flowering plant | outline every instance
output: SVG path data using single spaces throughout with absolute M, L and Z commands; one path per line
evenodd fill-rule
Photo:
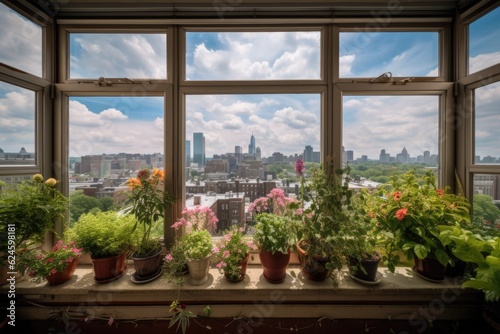
M 256 250 L 257 247 L 252 240 L 248 240 L 244 238 L 243 233 L 244 229 L 234 226 L 226 232 L 222 238 L 216 245 L 213 250 L 215 257 L 216 267 L 222 272 L 231 280 L 238 280 L 241 276 L 241 264 L 249 255 L 250 250 Z
M 151 232 L 153 224 L 159 220 L 164 218 L 164 213 L 166 208 L 173 203 L 174 198 L 162 189 L 164 185 L 164 171 L 154 168 L 152 172 L 147 169 L 140 170 L 135 178 L 130 178 L 127 182 L 128 186 L 131 190 L 129 198 L 130 207 L 126 209 L 126 212 L 135 215 L 137 221 L 134 230 L 138 225 L 142 225 L 142 235 L 141 240 L 135 251 L 136 256 L 148 256 L 155 252 L 158 248 L 158 241 L 151 237 Z
M 436 176 L 432 171 L 428 171 L 423 175 L 417 175 L 413 169 L 404 174 L 391 176 L 389 182 L 379 187 L 367 201 L 369 217 L 374 224 L 375 233 L 382 237 L 387 253 L 383 258 L 384 262 L 393 273 L 400 257 L 394 253 L 401 249 L 410 261 L 416 256 L 421 260 L 429 256 L 438 260 L 441 264 L 446 265 L 449 260 L 449 253 L 439 238 L 439 225 L 452 225 L 470 221 L 469 204 L 466 198 L 460 195 L 447 193 L 448 188 L 440 189 L 436 187 Z
M 32 178 L 24 181 L 18 185 L 10 189 L 3 190 L 0 194 L 0 237 L 2 245 L 7 242 L 7 224 L 15 224 L 16 229 L 15 238 L 16 248 L 30 239 L 36 242 L 43 241 L 44 234 L 48 231 L 53 231 L 54 227 L 54 219 L 63 218 L 68 206 L 68 199 L 56 188 L 57 180 L 53 178 L 49 178 L 44 181 L 44 177 L 40 174 L 35 174 Z M 1 247 L 2 250 L 8 247 Z
M 71 263 L 79 259 L 82 250 L 76 247 L 74 241 L 66 242 L 59 240 L 57 244 L 49 251 L 45 251 L 39 252 L 32 249 L 25 252 L 18 262 L 18 269 L 22 272 L 28 271 L 30 275 L 34 278 L 37 283 L 44 279 L 48 276 L 62 271 Z
M 297 211 L 299 208 L 299 201 L 293 198 L 287 197 L 284 192 L 282 188 L 274 188 L 264 197 L 258 198 L 251 203 L 247 211 L 255 217 L 255 216 L 262 213 L 269 213 L 278 215 L 283 216 L 293 216 L 297 214 L 300 215 L 302 211 Z
M 197 205 L 192 208 L 184 208 L 181 214 L 181 218 L 176 222 L 171 227 L 177 230 L 182 227 L 184 227 L 187 234 L 193 231 L 206 230 L 211 233 L 216 230 L 217 226 L 218 220 L 216 216 L 212 210 L 208 207 Z

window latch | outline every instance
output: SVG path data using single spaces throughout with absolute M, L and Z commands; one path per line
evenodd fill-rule
M 112 84 L 110 80 L 106 80 L 104 77 L 100 77 L 99 76 L 98 81 L 95 81 L 95 85 L 99 87 L 103 87 L 112 86 Z

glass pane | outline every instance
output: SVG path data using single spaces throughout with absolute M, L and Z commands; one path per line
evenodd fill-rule
M 117 194 L 127 189 L 126 181 L 131 177 L 135 177 L 140 168 L 164 168 L 164 97 L 92 97 L 71 97 L 69 103 L 69 153 L 70 197 L 71 201 L 70 212 L 71 222 L 76 221 L 80 215 L 97 207 L 104 211 L 120 208 L 123 204 L 124 197 Z M 161 235 L 163 235 L 163 226 L 161 226 Z
M 439 96 L 344 96 L 343 101 L 343 159 L 344 163 L 348 161 L 353 168 L 353 177 L 359 176 L 377 182 L 386 182 L 395 169 L 406 170 L 414 168 L 437 168 L 439 164 Z
M 500 119 L 498 111 L 498 106 L 500 103 L 500 81 L 492 84 L 475 89 L 474 93 L 475 113 L 475 127 L 474 131 L 475 135 L 475 163 L 500 163 Z
M 165 79 L 167 74 L 166 67 L 166 34 L 134 34 L 92 33 L 70 33 L 70 78 L 150 78 Z
M 321 57 L 321 34 L 318 30 L 311 32 L 187 32 L 186 37 L 187 42 L 186 59 L 186 74 L 187 80 L 265 80 L 288 79 L 320 79 Z
M 339 77 L 377 77 L 386 72 L 391 72 L 393 77 L 415 76 L 424 77 L 434 77 L 439 75 L 439 34 L 434 32 L 340 32 L 340 38 Z
M 217 215 L 219 232 L 234 224 L 247 228 L 247 232 L 252 233 L 248 212 L 248 205 L 256 199 L 265 196 L 274 188 L 282 188 L 287 196 L 294 196 L 298 190 L 298 179 L 294 169 L 295 161 L 300 157 L 306 160 L 306 165 L 320 162 L 320 118 L 321 103 L 319 94 L 301 94 L 259 95 L 190 95 L 186 97 L 186 141 L 186 157 L 193 157 L 186 169 L 186 206 L 190 207 L 198 203 L 212 208 Z
M 35 118 L 36 110 L 35 103 L 37 94 L 33 91 L 3 82 L 0 82 L 0 165 L 34 165 L 36 156 L 35 143 Z
M 468 72 L 473 73 L 494 65 L 500 63 L 500 43 L 498 43 L 498 37 L 500 33 L 500 7 L 499 7 L 469 25 L 469 57 Z
M 0 32 L 1 37 L 0 42 L 0 62 L 40 77 L 42 76 L 42 28 L 1 3 L 0 4 Z
M 495 235 L 500 236 L 500 175 L 496 174 L 473 174 L 473 189 L 474 193 L 473 198 L 473 222 L 472 227 L 475 231 L 484 235 Z

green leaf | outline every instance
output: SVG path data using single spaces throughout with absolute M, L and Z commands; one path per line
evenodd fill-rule
M 423 259 L 427 257 L 428 253 L 428 252 L 425 246 L 420 244 L 416 244 L 414 247 L 414 251 L 417 256 L 419 259 Z

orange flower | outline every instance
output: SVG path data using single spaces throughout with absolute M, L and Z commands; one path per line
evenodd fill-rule
M 402 193 L 398 191 L 394 193 L 393 197 L 394 201 L 396 201 L 400 200 L 402 196 L 401 194 Z
M 153 168 L 153 177 L 156 178 L 163 180 L 164 178 L 164 171 L 157 168 Z
M 405 208 L 401 208 L 403 209 L 399 209 L 396 213 L 396 218 L 400 221 L 404 219 L 407 213 L 407 209 Z
M 444 193 L 443 189 L 437 189 L 438 196 L 443 196 L 444 194 Z
M 141 184 L 139 179 L 137 178 L 129 178 L 127 182 L 128 187 L 132 189 L 136 188 L 137 187 L 141 185 L 139 184 Z

